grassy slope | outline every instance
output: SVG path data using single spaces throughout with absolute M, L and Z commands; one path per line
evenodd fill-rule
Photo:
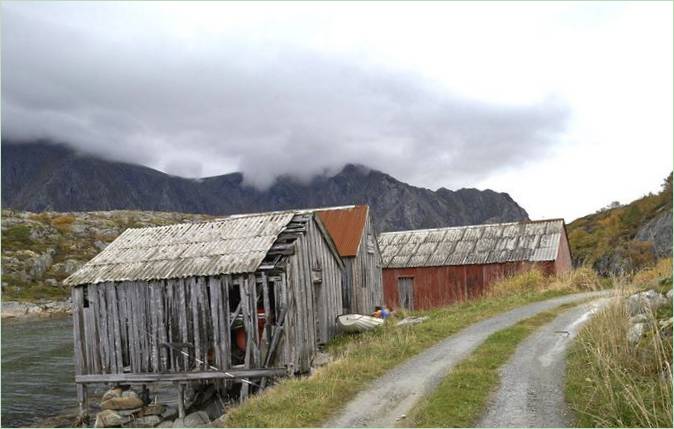
M 657 324 L 652 324 L 645 337 L 636 345 L 629 344 L 627 334 L 630 327 L 628 314 L 623 301 L 618 300 L 594 317 L 580 333 L 570 350 L 567 361 L 566 396 L 577 416 L 577 427 L 672 427 L 672 328 L 656 328 Z M 670 258 L 654 269 L 641 274 L 636 285 L 638 289 L 653 288 L 663 291 L 672 289 L 672 269 Z M 661 307 L 654 316 L 658 320 L 672 320 L 672 305 Z
M 272 388 L 234 408 L 223 417 L 224 425 L 230 427 L 308 427 L 320 425 L 360 391 L 366 384 L 383 375 L 386 371 L 437 342 L 473 323 L 526 304 L 574 291 L 558 289 L 517 294 L 505 297 L 484 299 L 457 304 L 440 309 L 417 313 L 430 317 L 426 322 L 410 327 L 396 327 L 388 323 L 382 328 L 356 336 L 339 336 L 328 345 L 328 351 L 336 360 L 308 377 L 284 380 Z
M 2 210 L 2 260 L 3 264 L 2 283 L 2 299 L 7 300 L 34 301 L 41 299 L 61 299 L 69 296 L 69 290 L 59 285 L 69 274 L 61 269 L 65 261 L 75 261 L 81 264 L 94 257 L 100 250 L 100 246 L 107 244 L 113 240 L 127 228 L 162 225 L 182 222 L 206 220 L 211 216 L 163 212 L 121 211 L 75 213 L 62 213 L 52 212 L 34 213 L 9 210 Z M 36 256 L 51 254 L 51 262 L 44 273 L 31 274 L 31 267 Z M 50 285 L 48 280 L 56 281 L 57 286 Z
M 494 333 L 467 358 L 452 370 L 433 393 L 416 405 L 413 412 L 403 424 L 418 427 L 471 427 L 482 414 L 490 394 L 498 386 L 500 379 L 500 369 L 515 351 L 519 343 L 541 326 L 551 321 L 560 313 L 579 304 L 573 303 L 563 305 L 553 310 L 547 311 L 522 321 L 507 329 Z
M 640 268 L 654 262 L 654 257 L 649 251 L 650 247 L 633 240 L 639 228 L 665 210 L 671 210 L 672 204 L 672 175 L 670 174 L 663 185 L 662 191 L 655 195 L 647 195 L 624 206 L 605 210 L 578 219 L 568 225 L 567 229 L 572 253 L 576 262 L 593 266 L 603 256 L 619 250 L 633 261 L 635 268 Z

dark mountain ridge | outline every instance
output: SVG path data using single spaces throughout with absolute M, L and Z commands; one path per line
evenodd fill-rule
M 2 141 L 2 207 L 39 212 L 48 211 L 138 210 L 201 213 L 214 215 L 352 204 L 367 204 L 372 208 L 377 230 L 395 230 L 512 221 L 528 219 L 527 213 L 507 193 L 498 193 L 491 190 L 463 189 L 453 191 L 443 188 L 434 191 L 405 184 L 382 172 L 357 165 L 347 165 L 335 176 L 319 176 L 306 183 L 301 183 L 290 177 L 280 177 L 269 189 L 260 190 L 244 184 L 242 174 L 234 173 L 200 179 L 190 179 L 172 176 L 144 166 L 104 160 L 94 156 L 79 153 L 65 146 L 43 142 L 17 143 Z

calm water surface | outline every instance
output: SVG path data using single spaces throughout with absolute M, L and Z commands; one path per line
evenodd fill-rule
M 28 426 L 36 424 L 45 417 L 55 415 L 77 406 L 74 380 L 72 322 L 70 316 L 58 318 L 2 321 L 1 385 L 1 426 L 6 427 Z
M 42 426 L 56 424 L 71 424 L 72 417 L 77 415 L 76 389 L 74 379 L 72 317 L 63 317 L 2 321 L 1 413 L 0 427 L 19 427 Z M 178 403 L 175 387 L 171 383 L 149 386 L 152 398 L 156 397 L 161 403 L 174 406 Z M 104 385 L 91 385 L 89 389 L 91 412 L 95 413 L 97 402 L 94 398 L 101 395 L 108 388 Z M 57 422 L 44 419 L 64 415 L 70 416 Z

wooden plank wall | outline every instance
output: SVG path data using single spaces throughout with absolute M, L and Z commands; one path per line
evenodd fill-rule
M 320 343 L 324 343 L 337 334 L 336 318 L 342 311 L 341 279 L 342 270 L 336 257 L 330 250 L 321 232 L 313 219 L 307 223 L 307 232 L 295 241 L 295 254 L 289 257 L 287 271 L 289 288 L 288 293 L 288 311 L 289 315 L 286 340 L 283 345 L 292 372 L 305 372 L 309 371 L 313 357 Z M 312 278 L 320 275 L 321 282 L 314 283 Z
M 381 257 L 373 227 L 368 214 L 356 257 L 343 257 L 345 264 L 345 277 L 349 296 L 350 306 L 344 310 L 350 313 L 365 314 L 373 313 L 375 306 L 384 304 L 383 293 L 382 270 Z M 369 234 L 372 242 L 368 246 Z
M 178 372 L 200 370 L 226 369 L 231 368 L 231 344 L 229 294 L 231 289 L 242 284 L 249 289 L 255 284 L 255 279 L 227 276 L 201 277 L 143 282 L 110 282 L 73 287 L 72 294 L 75 309 L 73 313 L 76 374 L 107 374 L 128 372 L 147 373 Z M 260 364 L 256 354 L 252 363 Z

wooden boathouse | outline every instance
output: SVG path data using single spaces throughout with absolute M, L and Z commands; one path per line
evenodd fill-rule
M 482 295 L 495 281 L 510 275 L 537 267 L 547 274 L 563 273 L 573 267 L 566 229 L 563 219 L 544 220 L 392 232 L 379 234 L 379 245 L 382 253 L 383 267 L 384 297 L 387 305 L 394 308 L 425 309 L 442 306 Z
M 276 212 L 232 217 L 208 222 L 128 229 L 100 253 L 63 282 L 72 288 L 76 383 L 81 411 L 86 414 L 86 385 L 90 383 L 142 384 L 169 381 L 179 383 L 179 412 L 185 415 L 181 405 L 185 383 L 196 380 L 220 380 L 227 389 L 237 389 L 242 399 L 253 389 L 263 387 L 269 377 L 308 372 L 318 346 L 337 334 L 335 318 L 343 311 L 341 285 L 344 265 L 320 217 L 311 212 Z
M 381 256 L 368 205 L 357 205 L 320 209 L 316 211 L 332 238 L 345 266 L 342 294 L 344 313 L 371 314 L 376 307 L 383 304 L 382 267 Z

